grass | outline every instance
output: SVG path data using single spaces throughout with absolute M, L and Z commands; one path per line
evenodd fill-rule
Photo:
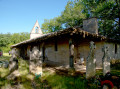
M 52 74 L 50 75 L 45 78 L 48 82 L 52 88 L 53 89 L 86 89 L 85 84 L 84 78 L 83 80 L 81 76 L 78 77 L 66 76 L 54 74 Z
M 4 77 L 8 75 L 7 74 L 9 73 L 9 70 L 4 68 L 0 68 L 0 77 Z
M 112 75 L 120 76 L 120 70 L 116 70 L 112 69 L 111 71 Z
M 20 74 L 21 75 L 13 80 L 7 80 L 6 76 L 9 74 L 9 69 L 7 68 L 8 69 L 2 68 L 0 68 L 0 89 L 2 88 L 3 89 L 15 88 L 16 89 L 17 86 L 17 89 L 34 89 L 32 88 L 39 89 L 46 89 L 44 88 L 40 88 L 43 87 L 47 84 L 46 83 L 42 83 L 40 78 L 36 79 L 35 80 L 35 76 L 31 74 L 29 74 L 29 68 L 28 61 L 24 60 L 23 61 L 20 57 L 20 59 L 18 59 L 19 63 L 18 66 L 19 64 L 19 69 L 18 70 Z M 0 60 L 9 60 L 10 58 L 10 56 L 6 54 L 4 55 L 2 56 L 4 57 L 0 57 Z M 36 86 L 33 86 L 33 82 L 34 84 Z
M 15 80 L 7 80 L 5 76 L 9 73 L 9 70 L 8 69 L 0 68 L 0 74 L 1 72 L 0 76 L 1 74 L 0 79 L 0 88 L 13 87 L 15 87 L 17 83 L 17 85 L 21 87 L 18 89 L 33 89 L 35 87 L 37 89 L 86 89 L 86 85 L 84 84 L 86 84 L 84 78 L 80 76 L 76 77 L 69 76 L 59 75 L 55 73 L 52 73 L 52 74 L 48 71 L 44 71 L 43 74 L 42 78 L 35 79 L 35 76 L 31 74 L 29 74 L 29 68 L 28 61 L 27 61 L 20 59 L 19 60 L 19 71 L 21 75 L 20 77 Z M 10 56 L 7 56 L 6 54 L 2 57 L 0 57 L 6 59 L 4 60 L 9 60 Z M 18 84 L 19 82 L 21 84 L 19 85 Z M 36 86 L 33 86 L 34 85 Z
M 32 89 L 31 84 L 31 79 L 30 78 L 32 77 L 28 77 L 28 68 L 27 70 L 28 66 L 26 65 L 29 65 L 25 62 L 27 61 L 22 61 L 22 59 L 19 59 L 19 71 L 21 75 L 18 79 L 17 77 L 17 80 L 7 80 L 6 77 L 9 73 L 9 69 L 7 68 L 8 69 L 2 68 L 0 68 L 0 89 L 3 88 L 4 89 L 12 87 L 15 87 L 16 85 L 16 83 L 23 83 L 19 85 L 20 88 L 18 89 Z M 0 60 L 9 60 L 10 58 L 9 54 L 8 53 L 4 53 L 2 57 L 0 57 Z M 31 76 L 33 77 L 32 74 Z
M 10 57 L 9 53 L 3 53 L 3 57 L 4 56 Z
M 9 72 L 9 70 L 4 68 L 0 68 L 0 77 L 5 77 Z M 3 53 L 3 55 L 4 56 L 0 57 L 0 60 L 7 60 L 7 62 L 10 58 L 9 54 L 7 53 Z
M 29 68 L 28 61 L 27 61 L 20 59 L 19 60 L 19 71 L 21 75 L 21 76 L 14 80 L 8 80 L 7 81 L 6 76 L 9 72 L 9 70 L 4 68 L 0 68 L 0 89 L 2 88 L 4 89 L 12 87 L 16 87 L 16 86 L 20 88 L 18 89 L 98 89 L 96 85 L 95 85 L 93 80 L 90 84 L 90 86 L 88 86 L 88 83 L 86 79 L 85 80 L 85 75 L 81 76 L 81 75 L 75 77 L 66 75 L 60 75 L 54 72 L 54 73 L 49 72 L 51 71 L 45 70 L 44 69 L 43 74 L 42 78 L 35 78 L 35 76 L 31 74 L 29 74 Z M 113 75 L 120 75 L 120 71 L 118 70 L 112 69 L 111 71 Z M 1 59 L 8 60 L 9 60 L 10 56 L 8 54 L 4 54 L 4 56 L 2 57 L 0 57 L 0 61 Z M 102 75 L 102 70 L 98 70 L 96 75 Z
M 7 53 L 3 53 L 3 56 L 0 57 L 0 60 L 9 60 L 10 59 L 10 55 Z

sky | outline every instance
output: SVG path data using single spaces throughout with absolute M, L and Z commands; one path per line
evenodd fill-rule
M 10 33 L 28 32 L 29 32 L 29 34 L 32 29 L 36 21 L 37 19 L 41 28 L 42 24 L 43 22 L 44 24 L 44 19 L 51 19 L 55 17 L 60 16 L 62 11 L 64 11 L 66 5 L 69 0 L 0 0 L 0 33 L 3 33 L 4 34 L 9 32 Z

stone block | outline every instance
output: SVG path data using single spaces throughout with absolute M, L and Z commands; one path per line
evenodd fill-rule
M 102 50 L 104 53 L 104 55 L 102 59 L 103 65 L 103 75 L 104 75 L 109 72 L 110 72 L 110 59 L 108 55 L 108 48 L 105 44 Z
M 90 51 L 87 59 L 86 66 L 86 79 L 88 79 L 95 76 L 96 70 L 96 65 L 95 67 L 96 61 L 94 53 L 96 52 L 94 52 L 96 47 L 93 41 L 91 41 L 90 44 Z
M 83 20 L 83 29 L 88 32 L 98 34 L 98 27 L 97 18 L 89 18 L 91 19 L 87 19 Z

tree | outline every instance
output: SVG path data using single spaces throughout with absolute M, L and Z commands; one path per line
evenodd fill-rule
M 84 13 L 82 13 L 83 7 L 82 3 L 77 1 L 71 2 L 73 1 L 68 1 L 67 5 L 66 5 L 65 9 L 61 14 L 61 16 L 57 17 L 54 18 L 49 20 L 45 20 L 43 24 L 42 25 L 42 29 L 45 29 L 43 31 L 46 33 L 52 32 L 63 29 L 74 26 L 81 25 L 82 25 L 82 20 L 86 18 L 86 14 Z
M 44 29 L 43 32 L 45 33 L 54 32 L 58 30 L 62 29 L 62 23 L 61 19 L 62 21 L 61 17 L 56 17 L 56 18 L 49 20 L 45 19 L 44 22 L 44 24 L 42 24 L 42 29 Z
M 100 34 L 108 37 L 118 39 L 119 41 L 120 37 L 120 30 L 119 32 L 120 28 L 120 1 L 118 0 L 101 0 L 101 2 L 97 3 L 97 4 L 96 8 L 94 8 L 91 10 L 93 14 L 93 16 L 96 16 L 99 20 L 99 30 Z M 99 0 L 95 0 L 93 1 L 97 1 Z
M 67 5 L 66 6 L 64 11 L 63 11 L 61 16 L 63 20 L 63 21 L 62 25 L 63 23 L 65 27 L 66 28 L 74 26 L 82 25 L 83 18 L 84 20 L 86 17 L 86 13 L 83 13 L 83 9 L 84 7 L 82 2 L 77 1 L 71 2 L 73 1 L 68 1 Z
M 76 0 L 72 1 L 68 1 L 67 5 L 66 5 L 65 9 L 61 14 L 60 16 L 50 20 L 44 20 L 46 21 L 42 24 L 42 28 L 47 30 L 45 30 L 48 34 L 48 32 L 52 32 L 63 29 L 70 27 L 83 25 L 82 24 L 83 20 L 84 19 L 92 17 L 97 17 L 98 19 L 99 34 L 102 35 L 112 38 L 120 40 L 120 30 L 119 32 L 120 28 L 120 1 L 118 0 Z
M 26 32 L 27 33 L 23 32 L 21 33 L 16 33 L 12 34 L 11 39 L 12 44 L 15 44 L 26 40 L 30 38 L 30 34 Z
M 0 34 L 0 50 L 1 48 L 4 52 L 8 52 L 10 49 L 11 44 L 12 45 L 23 41 L 29 39 L 30 35 L 30 34 L 26 32 L 21 32 L 23 33 L 19 33 L 9 34 L 11 33 L 4 34 Z
M 11 35 L 12 34 L 7 33 L 9 34 L 0 34 L 0 47 L 4 47 L 8 45 L 11 41 L 10 39 Z

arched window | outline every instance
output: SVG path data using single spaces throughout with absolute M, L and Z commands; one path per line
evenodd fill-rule
M 38 27 L 35 27 L 35 33 L 36 33 L 40 32 L 38 31 Z

